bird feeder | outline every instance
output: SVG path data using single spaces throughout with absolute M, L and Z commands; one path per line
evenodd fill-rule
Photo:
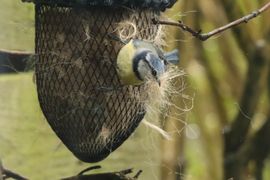
M 162 11 L 174 4 L 175 0 L 62 0 L 35 0 L 35 26 L 36 30 L 35 43 L 36 64 L 35 69 L 38 97 L 41 108 L 52 129 L 70 151 L 79 159 L 86 162 L 96 162 L 105 158 L 128 138 L 138 125 L 145 115 L 145 108 L 142 100 L 138 100 L 138 96 L 142 97 L 144 85 L 134 86 L 123 86 L 117 74 L 116 59 L 118 53 L 123 44 L 111 37 L 133 33 L 132 38 L 153 41 L 157 35 L 159 27 L 150 21 Z M 132 26 L 136 26 L 136 33 L 133 32 Z M 126 22 L 127 26 L 123 26 Z

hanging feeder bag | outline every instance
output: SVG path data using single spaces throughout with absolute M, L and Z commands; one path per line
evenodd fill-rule
M 116 60 L 117 54 L 123 45 L 121 42 L 111 38 L 110 34 L 117 34 L 117 30 L 120 24 L 128 21 L 135 25 L 137 33 L 133 38 L 153 41 L 157 34 L 158 26 L 152 24 L 151 19 L 159 14 L 159 11 L 171 6 L 175 1 L 129 0 L 116 1 L 102 0 L 35 0 L 35 19 L 36 36 L 35 41 L 36 65 L 35 69 L 38 97 L 42 111 L 53 130 L 70 151 L 79 159 L 86 162 L 96 162 L 102 160 L 123 143 L 135 129 L 143 118 L 145 113 L 145 109 L 143 103 L 137 99 L 144 93 L 144 85 L 136 86 L 125 86 L 121 85 L 116 69 Z M 128 33 L 130 29 L 123 29 L 122 33 Z

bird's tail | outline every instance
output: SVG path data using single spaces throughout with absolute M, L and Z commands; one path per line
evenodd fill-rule
M 168 52 L 164 54 L 165 58 L 167 61 L 168 62 L 172 64 L 177 65 L 178 64 L 180 60 L 179 59 L 179 51 L 176 49 L 172 50 L 174 51 Z

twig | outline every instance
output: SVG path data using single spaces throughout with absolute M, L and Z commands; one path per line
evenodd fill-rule
M 135 179 L 139 179 L 138 178 L 143 171 L 141 170 L 139 170 L 133 178 Z
M 0 158 L 0 180 L 9 179 L 7 178 L 12 178 L 16 180 L 26 180 L 28 179 L 16 173 L 4 168 L 2 162 Z
M 33 2 L 34 4 L 35 0 L 22 0 L 22 2 Z
M 198 31 L 192 29 L 192 28 L 185 24 L 181 21 L 176 22 L 174 21 L 169 21 L 161 20 L 155 19 L 157 18 L 152 19 L 152 22 L 155 24 L 160 24 L 165 25 L 176 26 L 180 28 L 185 31 L 189 32 L 191 34 L 195 37 L 202 41 L 205 41 L 211 37 L 233 27 L 243 23 L 246 23 L 252 19 L 256 17 L 265 11 L 270 8 L 270 2 L 268 2 L 268 3 L 259 9 L 247 15 L 228 24 L 221 27 L 215 29 L 207 33 L 202 33 L 202 30 L 198 30 Z
M 3 168 L 4 170 L 2 163 L 1 158 L 0 161 L 0 180 L 3 180 Z
M 88 172 L 95 169 L 99 169 L 102 167 L 98 165 L 96 166 L 92 166 L 85 169 L 78 173 L 78 177 L 80 175 L 82 175 L 86 172 Z
M 7 169 L 4 169 L 3 171 L 4 179 L 11 178 L 18 180 L 26 180 L 28 179 L 18 174 Z
M 131 173 L 132 173 L 132 169 L 128 169 L 124 170 L 116 172 L 101 173 L 95 174 L 88 174 L 90 175 L 79 174 L 79 175 L 66 178 L 61 179 L 63 180 L 137 180 L 142 171 L 141 170 L 136 173 L 134 177 L 132 177 L 126 176 Z M 94 166 L 94 169 L 98 167 L 99 166 Z M 93 167 L 90 167 L 90 169 L 93 169 Z M 88 167 L 87 169 L 89 169 Z M 83 171 L 85 171 L 84 169 Z
M 29 51 L 18 51 L 14 50 L 0 49 L 0 53 L 5 54 L 14 55 L 14 56 L 18 55 L 22 55 L 29 56 L 35 54 L 33 52 Z

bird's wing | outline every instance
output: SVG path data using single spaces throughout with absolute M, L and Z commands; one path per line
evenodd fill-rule
M 175 50 L 165 53 L 164 54 L 165 60 L 170 63 L 175 65 L 179 64 L 180 59 L 179 55 L 179 51 L 177 49 L 173 49 Z

